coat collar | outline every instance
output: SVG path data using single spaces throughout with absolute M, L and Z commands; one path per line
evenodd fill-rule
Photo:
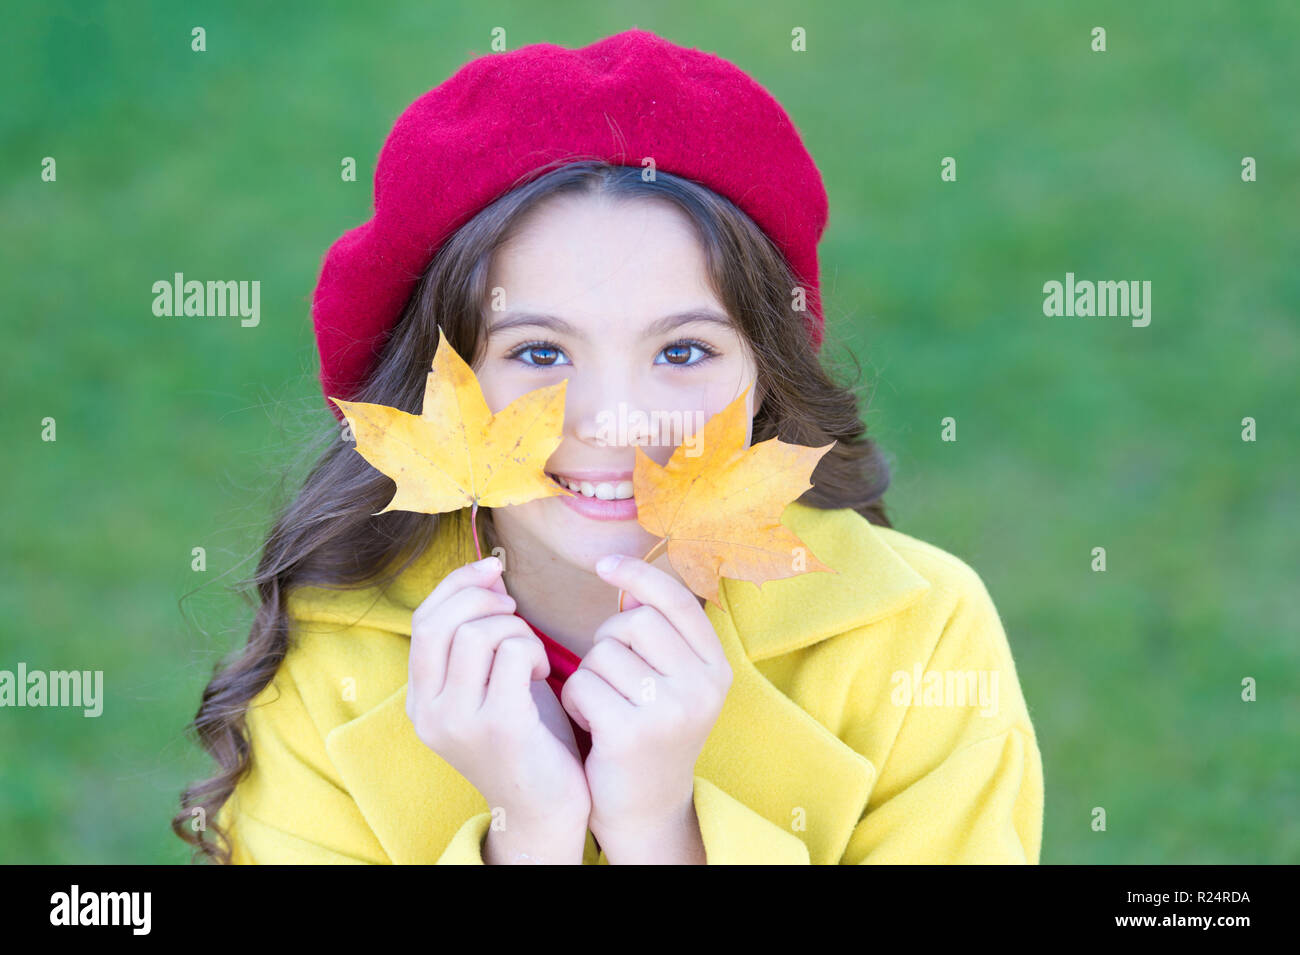
M 709 602 L 705 608 L 731 665 L 734 677 L 724 707 L 696 765 L 696 773 L 788 832 L 799 808 L 807 828 L 796 832 L 808 847 L 812 864 L 837 862 L 866 806 L 878 769 L 778 689 L 755 667 L 756 662 L 800 649 L 900 612 L 927 591 L 929 583 L 898 555 L 867 520 L 850 509 L 826 511 L 793 502 L 781 519 L 835 575 L 817 571 L 762 584 L 724 579 L 719 591 L 721 607 Z M 433 863 L 468 817 L 489 810 L 485 799 L 464 777 L 417 738 L 405 710 L 406 683 L 373 708 L 327 733 L 326 748 L 348 790 L 393 863 Z M 329 619 L 366 617 L 366 625 L 409 635 L 411 612 L 442 577 L 472 553 L 467 520 L 459 520 L 456 534 L 446 534 L 379 597 L 358 599 L 358 591 L 317 591 Z M 394 673 L 406 674 L 407 660 L 393 661 Z

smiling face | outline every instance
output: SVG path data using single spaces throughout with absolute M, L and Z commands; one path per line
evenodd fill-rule
M 548 473 L 583 479 L 603 497 L 630 493 L 637 446 L 661 467 L 680 444 L 696 451 L 703 424 L 748 388 L 749 446 L 756 405 L 756 366 L 709 283 L 704 252 L 686 215 L 664 200 L 617 201 L 591 195 L 559 195 L 534 208 L 494 256 L 488 278 L 489 300 L 484 310 L 486 345 L 475 371 L 491 412 L 497 413 L 523 394 L 567 379 L 563 439 L 545 466 Z M 612 552 L 642 557 L 658 540 L 636 522 L 634 502 L 563 495 L 494 510 L 493 521 L 508 550 L 525 546 L 531 554 L 593 573 L 596 560 Z

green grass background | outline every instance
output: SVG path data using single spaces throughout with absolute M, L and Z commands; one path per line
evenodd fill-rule
M 369 214 L 374 159 L 397 114 L 506 29 L 509 49 L 544 40 L 573 48 L 635 25 L 731 59 L 767 86 L 790 111 L 825 177 L 832 210 L 820 254 L 834 360 L 849 346 L 862 362 L 870 428 L 895 463 L 889 502 L 896 527 L 961 556 L 983 575 L 1007 628 L 1046 763 L 1044 862 L 1300 862 L 1296 446 L 1300 195 L 1300 7 L 1288 0 L 1246 3 L 836 2 L 695 2 L 659 4 L 31 3 L 9 9 L 0 54 L 0 218 L 5 228 L 3 422 L 6 494 L 0 593 L 0 668 L 103 669 L 108 702 L 96 721 L 75 710 L 0 710 L 0 862 L 185 862 L 189 852 L 167 829 L 181 787 L 209 766 L 184 733 L 215 660 L 245 640 L 252 611 L 222 588 L 252 570 L 296 443 L 334 425 L 318 390 L 308 303 L 324 249 Z M 154 318 L 151 285 L 179 270 L 196 279 L 260 279 L 262 321 Z M 1070 271 L 1080 278 L 1151 280 L 1153 320 L 1044 318 L 1041 285 Z M 357 157 L 358 182 L 340 182 L 340 157 Z M 958 182 L 940 182 L 941 157 L 958 158 Z M 190 52 L 190 29 L 207 28 L 207 53 Z M 208 572 L 190 571 L 192 547 L 207 547 Z M 1092 547 L 1107 547 L 1108 572 L 1090 571 Z M 1090 51 L 1090 29 L 1107 28 L 1108 52 Z M 958 419 L 958 442 L 939 441 L 944 416 Z M 57 158 L 58 182 L 40 181 L 43 156 Z M 808 52 L 790 52 L 794 26 L 807 29 Z M 1245 155 L 1257 158 L 1259 181 L 1240 181 Z M 1091 831 L 1092 807 L 1107 808 L 1108 831 Z M 1258 442 L 1240 440 L 1244 416 L 1258 421 Z M 57 419 L 57 442 L 39 440 L 44 417 Z M 1258 680 L 1258 702 L 1239 699 L 1246 676 Z

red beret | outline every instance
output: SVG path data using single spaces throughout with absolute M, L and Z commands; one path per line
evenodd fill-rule
M 639 168 L 651 156 L 657 169 L 691 179 L 730 199 L 757 223 L 781 251 L 806 292 L 805 320 L 815 350 L 823 340 L 816 246 L 827 222 L 828 204 L 820 174 L 786 111 L 760 84 L 736 66 L 715 55 L 678 46 L 650 32 L 634 28 L 575 50 L 544 42 L 470 60 L 443 83 L 418 98 L 399 117 L 382 148 L 374 175 L 374 217 L 343 234 L 326 252 L 313 300 L 313 319 L 321 361 L 321 383 L 326 397 L 352 398 L 374 367 L 379 351 L 440 244 L 481 209 L 559 158 L 600 159 Z M 342 421 L 342 412 L 330 401 L 325 404 Z

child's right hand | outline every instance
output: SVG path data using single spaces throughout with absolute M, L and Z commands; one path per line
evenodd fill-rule
M 485 566 L 469 563 L 449 573 L 413 613 L 406 710 L 419 739 L 471 782 L 492 808 L 505 810 L 506 844 L 536 846 L 535 855 L 546 855 L 548 846 L 567 845 L 577 838 L 580 858 L 591 807 L 585 774 L 565 711 L 544 681 L 550 669 L 543 643 L 514 611 L 515 603 L 503 585 L 499 560 Z

